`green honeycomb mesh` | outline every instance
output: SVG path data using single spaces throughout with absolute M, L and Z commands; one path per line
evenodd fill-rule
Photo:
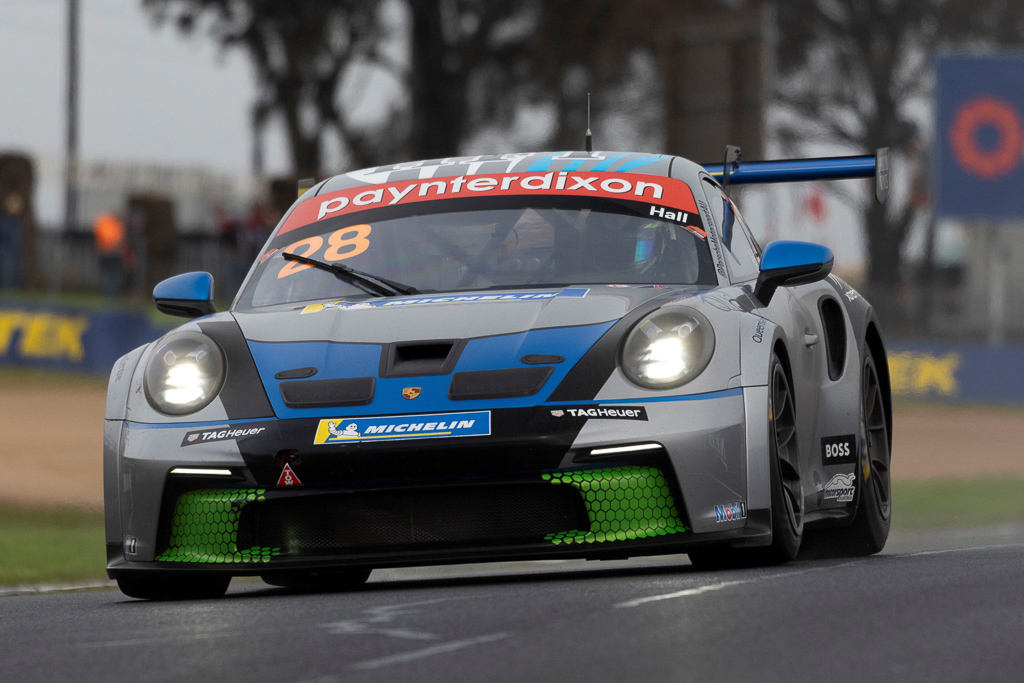
M 241 508 L 250 503 L 264 500 L 265 489 L 204 489 L 187 492 L 178 498 L 172 518 L 169 548 L 156 557 L 156 561 L 214 563 L 233 563 L 268 562 L 270 558 L 281 554 L 281 549 L 255 547 L 239 551 L 236 542 Z
M 687 531 L 680 518 L 666 481 L 661 471 L 655 468 L 639 466 L 626 466 L 610 468 L 558 472 L 541 475 L 553 484 L 567 484 L 577 488 L 583 498 L 591 525 L 589 530 L 576 530 L 551 534 L 544 538 L 556 544 L 589 543 L 637 539 L 679 533 Z

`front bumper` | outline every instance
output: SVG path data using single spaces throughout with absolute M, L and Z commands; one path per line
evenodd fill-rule
M 508 424 L 524 424 L 518 434 L 502 429 L 490 437 L 311 447 L 309 420 L 260 421 L 266 428 L 254 436 L 190 444 L 186 438 L 197 426 L 156 427 L 108 420 L 106 466 L 108 575 L 137 570 L 215 570 L 240 575 L 343 566 L 393 567 L 465 562 L 557 558 L 613 558 L 681 552 L 705 544 L 761 545 L 770 542 L 770 512 L 748 505 L 748 458 L 743 393 L 737 390 L 708 399 L 643 403 L 648 421 L 590 420 L 573 423 L 554 418 L 545 406 L 501 418 Z M 659 445 L 656 450 L 594 455 L 593 450 L 640 442 Z M 228 478 L 169 474 L 174 468 L 229 470 Z M 295 469 L 303 487 L 276 486 L 285 462 Z M 253 432 L 252 423 L 206 426 Z

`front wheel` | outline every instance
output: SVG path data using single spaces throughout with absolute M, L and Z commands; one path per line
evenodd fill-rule
M 728 546 L 699 549 L 689 553 L 690 562 L 699 568 L 710 569 L 778 565 L 795 559 L 799 552 L 803 535 L 804 521 L 804 496 L 800 473 L 796 435 L 796 412 L 789 379 L 779 358 L 773 354 L 770 370 L 770 387 L 768 411 L 772 538 L 772 543 L 764 547 L 736 549 Z
M 119 589 L 127 596 L 140 599 L 157 600 L 180 600 L 217 598 L 225 594 L 231 580 L 231 575 L 181 572 L 142 571 L 122 574 L 116 578 Z

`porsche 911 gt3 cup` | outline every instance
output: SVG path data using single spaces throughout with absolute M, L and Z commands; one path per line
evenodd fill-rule
M 104 467 L 108 572 L 131 597 L 219 596 L 233 576 L 258 575 L 270 584 L 329 589 L 360 584 L 374 568 L 478 561 L 559 558 L 611 558 L 685 552 L 699 566 L 777 563 L 796 557 L 805 528 L 829 527 L 829 542 L 846 554 L 879 552 L 889 531 L 891 410 L 884 348 L 876 316 L 862 297 L 831 271 L 834 257 L 826 247 L 792 241 L 758 245 L 722 184 L 874 176 L 884 185 L 884 156 L 705 167 L 668 155 L 567 152 L 445 159 L 369 169 L 332 177 L 303 194 L 276 228 L 228 311 L 214 312 L 211 276 L 194 272 L 166 280 L 153 290 L 158 309 L 192 319 L 158 340 L 123 356 L 112 369 L 106 409 Z

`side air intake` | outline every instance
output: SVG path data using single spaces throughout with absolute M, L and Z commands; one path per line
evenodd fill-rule
M 839 379 L 843 374 L 847 348 L 847 337 L 844 317 L 841 306 L 836 300 L 830 297 L 825 297 L 820 302 L 819 307 L 826 339 L 826 349 L 828 372 L 830 379 L 834 381 Z

